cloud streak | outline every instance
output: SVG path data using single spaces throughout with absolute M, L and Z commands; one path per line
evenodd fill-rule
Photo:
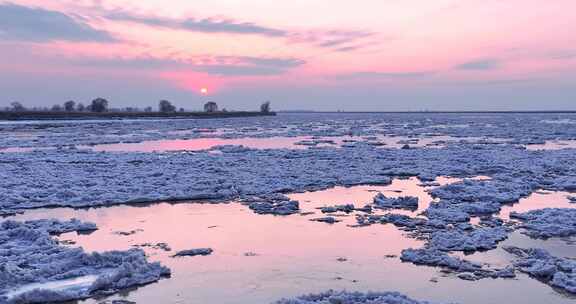
M 500 68 L 501 66 L 501 62 L 497 59 L 489 58 L 485 58 L 487 59 L 480 59 L 463 63 L 456 66 L 455 69 L 460 70 L 495 70 Z
M 104 11 L 102 17 L 109 20 L 119 22 L 126 22 L 148 26 L 155 27 L 204 33 L 221 33 L 247 35 L 257 35 L 274 38 L 281 38 L 292 44 L 307 44 L 320 48 L 329 49 L 340 52 L 346 52 L 353 51 L 374 44 L 374 40 L 370 43 L 366 43 L 365 39 L 376 35 L 375 33 L 364 31 L 338 30 L 290 30 L 271 27 L 248 22 L 240 22 L 233 19 L 211 18 L 194 18 L 176 19 L 157 16 L 139 15 L 123 11 Z
M 382 72 L 367 71 L 363 72 L 359 72 L 344 74 L 337 75 L 333 77 L 333 79 L 342 80 L 383 80 L 406 79 L 418 79 L 429 78 L 433 76 L 438 73 L 431 71 L 407 72 Z
M 0 4 L 0 39 L 14 41 L 44 42 L 57 41 L 90 42 L 113 42 L 116 40 L 107 32 L 98 30 L 85 23 L 78 21 L 63 13 L 39 8 L 35 8 L 8 3 Z
M 175 58 L 156 58 L 152 57 L 126 58 L 114 57 L 110 58 L 88 57 L 77 57 L 73 58 L 61 57 L 55 57 L 50 60 L 53 62 L 59 62 L 62 64 L 70 64 L 76 67 L 85 67 L 101 69 L 153 70 L 189 70 L 217 76 L 266 76 L 283 74 L 306 63 L 305 61 L 294 58 L 290 58 L 227 56 L 199 56 L 195 57 L 181 59 Z
M 332 30 L 326 31 L 313 31 L 291 32 L 288 38 L 289 42 L 294 43 L 301 43 L 310 44 L 316 47 L 330 49 L 339 52 L 350 52 L 375 44 L 375 41 L 371 41 L 367 44 L 365 39 L 373 38 L 377 34 L 367 31 L 354 31 Z
M 159 17 L 136 15 L 124 12 L 113 12 L 103 15 L 107 19 L 117 21 L 136 23 L 149 26 L 166 28 L 178 30 L 185 30 L 197 32 L 212 33 L 255 34 L 269 36 L 284 36 L 288 33 L 282 30 L 246 22 L 239 22 L 232 20 L 209 18 L 201 19 L 189 18 L 181 20 Z

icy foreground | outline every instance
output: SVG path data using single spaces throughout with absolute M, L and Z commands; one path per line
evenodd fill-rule
M 50 234 L 82 230 L 87 227 L 95 228 L 90 224 L 73 221 L 65 222 L 40 220 L 27 222 L 5 221 L 0 224 L 0 303 L 40 303 L 50 301 L 62 301 L 85 298 L 98 294 L 110 294 L 126 288 L 150 283 L 170 274 L 170 270 L 158 263 L 148 263 L 142 250 L 136 249 L 87 254 L 80 248 L 72 248 L 61 246 Z
M 424 265 L 436 267 L 442 267 L 451 272 L 458 273 L 458 278 L 472 281 L 487 278 L 515 278 L 515 272 L 513 267 L 507 267 L 503 269 L 488 269 L 478 263 L 471 262 L 455 257 L 450 256 L 446 253 L 436 249 L 426 248 L 424 249 L 406 249 L 402 251 L 401 260 L 405 262 L 410 262 L 419 265 Z
M 371 292 L 365 293 L 357 292 L 335 291 L 329 291 L 317 294 L 304 295 L 291 299 L 284 299 L 276 302 L 273 304 L 355 304 L 362 304 L 360 303 L 369 304 L 433 304 L 429 302 L 414 300 L 397 292 Z
M 321 208 L 323 215 L 312 220 L 342 226 L 338 212 L 356 216 L 358 226 L 378 224 L 393 225 L 424 241 L 423 248 L 403 250 L 401 258 L 405 262 L 442 268 L 465 280 L 514 277 L 516 270 L 529 273 L 553 286 L 574 293 L 574 268 L 565 268 L 566 261 L 539 253 L 524 253 L 519 261 L 526 263 L 497 269 L 455 257 L 451 253 L 492 250 L 518 227 L 531 237 L 545 238 L 576 235 L 573 210 L 549 209 L 510 214 L 517 226 L 497 217 L 502 208 L 540 190 L 576 192 L 576 149 L 540 151 L 527 150 L 524 146 L 556 139 L 571 140 L 576 132 L 576 124 L 558 125 L 559 117 L 529 115 L 468 117 L 464 115 L 414 115 L 401 116 L 378 115 L 279 116 L 273 119 L 193 121 L 133 122 L 78 122 L 23 125 L 0 125 L 0 147 L 60 147 L 34 152 L 0 153 L 0 216 L 14 214 L 30 208 L 67 206 L 87 207 L 169 200 L 211 200 L 215 202 L 240 201 L 256 214 L 287 216 L 300 213 L 304 203 L 291 200 L 283 194 L 343 186 L 371 184 L 387 185 L 395 178 L 417 177 L 424 184 L 432 185 L 439 176 L 461 177 L 463 181 L 433 188 L 429 192 L 436 200 L 421 213 L 411 215 L 387 213 L 388 209 L 401 209 L 397 213 L 417 210 L 420 203 L 416 197 L 390 198 L 382 195 L 369 202 L 341 205 Z M 40 298 L 55 299 L 81 298 L 154 281 L 169 272 L 161 265 L 148 263 L 140 250 L 87 255 L 80 249 L 61 247 L 48 235 L 72 231 L 92 231 L 96 226 L 80 222 L 60 223 L 48 220 L 23 223 L 7 222 L 3 224 L 0 258 L 6 261 L 0 284 L 0 293 L 13 292 L 11 297 L 28 303 Z M 239 146 L 220 146 L 197 152 L 143 153 L 130 152 L 102 153 L 75 146 L 163 139 L 274 137 L 311 136 L 305 149 L 255 149 Z M 421 303 L 393 293 L 369 294 L 330 292 L 324 294 L 307 296 L 278 303 Z M 64 291 L 32 290 L 14 295 L 16 288 L 57 281 L 62 285 L 77 283 L 82 280 L 83 287 Z M 381 139 L 381 135 L 406 138 L 398 141 L 408 145 L 408 149 L 389 148 Z M 433 143 L 434 148 L 416 144 L 425 138 Z M 475 176 L 489 176 L 488 180 L 468 179 Z M 450 136 L 454 138 L 433 140 L 437 136 Z M 538 275 L 546 266 L 550 273 Z
M 556 208 L 547 208 L 523 213 L 510 213 L 511 218 L 519 219 L 523 223 L 519 226 L 527 231 L 523 232 L 532 237 L 539 238 L 564 237 L 576 235 L 576 209 Z
M 550 190 L 568 190 L 576 188 L 576 168 L 557 165 L 576 163 L 576 154 L 569 150 L 549 151 L 546 158 L 539 153 L 508 146 L 490 148 L 483 146 L 457 146 L 443 149 L 414 149 L 406 150 L 363 147 L 340 150 L 331 148 L 304 150 L 260 150 L 246 149 L 241 152 L 224 152 L 220 154 L 202 153 L 131 153 L 59 152 L 53 151 L 18 153 L 0 153 L 0 212 L 9 213 L 20 209 L 53 206 L 81 207 L 164 200 L 197 200 L 210 199 L 227 200 L 274 193 L 324 189 L 338 185 L 347 186 L 361 184 L 388 184 L 392 176 L 439 176 L 443 175 L 462 176 L 491 175 L 491 181 L 468 181 L 462 184 L 437 188 L 432 194 L 444 201 L 429 212 L 430 217 L 443 217 L 449 215 L 461 221 L 467 221 L 466 215 L 498 212 L 500 204 L 517 200 L 539 188 Z M 297 206 L 273 204 L 255 205 L 254 209 L 264 212 L 278 208 L 286 213 Z
M 22 209 L 52 206 L 82 207 L 162 200 L 209 199 L 228 200 L 269 194 L 324 189 L 337 185 L 386 184 L 395 176 L 417 176 L 423 181 L 431 181 L 438 176 L 491 176 L 491 181 L 470 181 L 436 189 L 432 194 L 443 201 L 429 216 L 449 213 L 465 221 L 460 211 L 470 214 L 490 214 L 498 211 L 501 204 L 515 201 L 537 189 L 576 191 L 576 154 L 570 149 L 543 151 L 528 151 L 520 144 L 541 143 L 553 139 L 572 139 L 576 133 L 576 124 L 559 125 L 553 122 L 562 119 L 556 115 L 424 115 L 347 114 L 341 115 L 312 114 L 308 115 L 281 115 L 272 119 L 268 118 L 199 121 L 195 120 L 139 121 L 66 122 L 19 124 L 0 124 L 0 147 L 60 147 L 64 149 L 0 154 L 0 214 L 8 215 Z M 316 147 L 300 150 L 284 149 L 251 149 L 235 146 L 214 147 L 211 151 L 180 153 L 99 153 L 84 149 L 73 149 L 77 146 L 124 142 L 133 143 L 147 140 L 205 138 L 269 138 L 278 136 L 291 137 L 303 136 L 332 138 L 352 142 L 344 148 Z M 435 148 L 418 147 L 409 149 L 386 148 L 369 144 L 383 135 L 413 144 L 424 139 L 432 140 L 438 136 L 453 136 L 451 140 L 437 140 L 441 145 Z M 252 207 L 258 213 L 290 214 L 297 211 L 295 204 L 276 201 L 260 201 Z M 384 200 L 385 207 L 399 205 L 414 208 L 414 199 L 402 201 Z
M 397 208 L 400 209 L 416 210 L 418 207 L 418 197 L 405 197 L 391 198 L 387 197 L 381 193 L 378 193 L 374 198 L 374 204 L 376 208 L 389 209 Z
M 519 258 L 515 264 L 520 270 L 552 286 L 563 290 L 576 295 L 576 260 L 572 259 L 555 257 L 549 254 L 546 250 L 540 249 L 524 249 L 516 247 L 506 247 L 505 250 Z

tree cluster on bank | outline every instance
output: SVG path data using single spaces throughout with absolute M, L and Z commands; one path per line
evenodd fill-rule
M 96 98 L 87 105 L 82 103 L 78 103 L 72 100 L 67 101 L 62 104 L 56 104 L 49 108 L 47 107 L 38 107 L 28 108 L 19 102 L 12 102 L 9 107 L 5 108 L 6 111 L 20 112 L 33 111 L 69 112 L 91 112 L 95 113 L 114 112 L 153 112 L 153 108 L 149 106 L 144 108 L 132 107 L 127 107 L 120 109 L 110 108 L 110 102 L 104 98 Z M 178 108 L 168 100 L 160 100 L 158 104 L 158 112 L 165 113 L 186 112 L 185 108 Z M 225 112 L 229 111 L 225 108 L 219 109 L 217 102 L 209 101 L 203 105 L 204 112 L 210 113 Z M 271 113 L 270 101 L 266 101 L 260 105 L 260 112 L 265 113 Z
M 96 98 L 89 104 L 87 106 L 82 103 L 77 103 L 72 100 L 67 101 L 62 104 L 56 104 L 49 108 L 47 107 L 37 107 L 29 108 L 25 107 L 22 103 L 18 102 L 12 102 L 9 108 L 6 108 L 7 111 L 19 112 L 32 111 L 42 111 L 65 112 L 94 112 L 98 113 L 103 112 L 109 112 L 109 101 L 103 98 Z M 131 109 L 130 107 L 125 109 Z

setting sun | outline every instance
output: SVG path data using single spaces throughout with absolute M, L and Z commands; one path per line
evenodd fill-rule
M 207 95 L 208 93 L 208 89 L 204 87 L 200 89 L 200 93 L 204 95 Z

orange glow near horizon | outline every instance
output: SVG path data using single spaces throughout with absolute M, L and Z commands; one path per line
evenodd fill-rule
M 203 95 L 208 95 L 208 89 L 206 87 L 202 87 L 200 90 L 200 93 Z

